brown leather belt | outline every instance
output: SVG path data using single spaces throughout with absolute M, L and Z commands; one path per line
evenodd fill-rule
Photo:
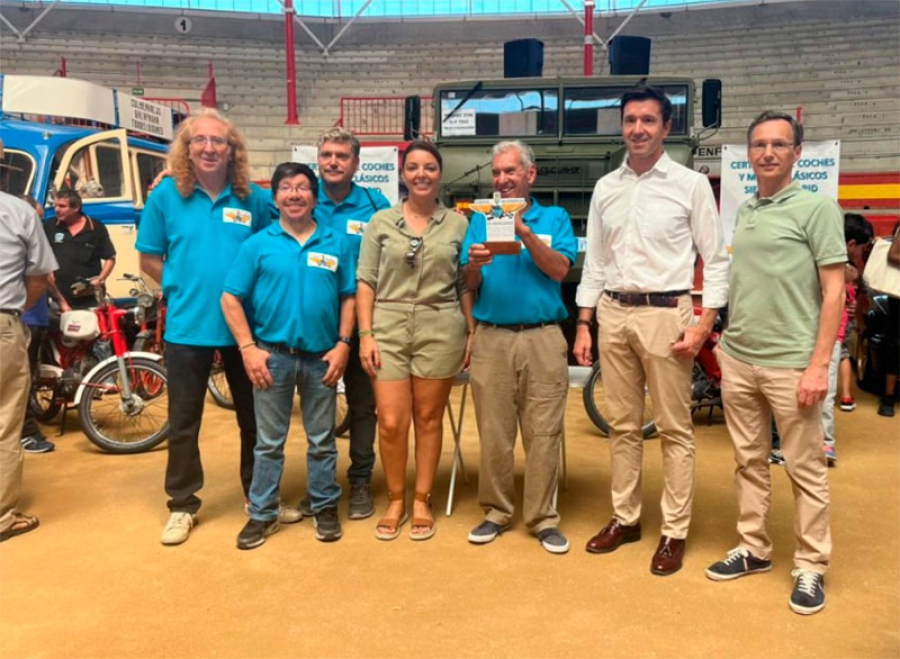
M 21 311 L 17 309 L 9 308 L 0 308 L 0 314 L 11 315 L 17 317 L 21 317 L 22 315 Z
M 675 291 L 669 291 L 653 293 L 628 293 L 605 290 L 604 294 L 626 306 L 646 306 L 668 308 L 673 308 L 678 306 L 679 298 L 689 293 L 689 290 Z
M 495 324 L 479 321 L 479 324 L 491 328 L 502 329 L 515 332 L 519 332 L 534 329 L 550 326 L 556 326 L 560 323 L 556 322 L 526 323 L 527 324 Z

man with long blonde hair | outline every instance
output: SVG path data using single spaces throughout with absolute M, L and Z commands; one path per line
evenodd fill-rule
M 168 164 L 172 177 L 163 179 L 149 197 L 140 222 L 136 248 L 140 254 L 142 270 L 161 283 L 168 303 L 165 337 L 166 360 L 169 376 L 169 422 L 168 461 L 165 481 L 170 517 L 160 541 L 168 546 L 186 541 L 202 502 L 196 494 L 204 484 L 198 441 L 207 383 L 215 351 L 220 351 L 234 402 L 241 440 L 241 478 L 245 499 L 248 494 L 253 472 L 253 450 L 256 440 L 252 387 L 242 364 L 240 350 L 226 325 L 219 303 L 225 277 L 243 241 L 270 224 L 272 217 L 268 194 L 250 181 L 246 144 L 232 123 L 213 110 L 205 110 L 183 121 L 170 148 Z M 282 521 L 299 521 L 300 515 L 294 510 L 294 519 Z

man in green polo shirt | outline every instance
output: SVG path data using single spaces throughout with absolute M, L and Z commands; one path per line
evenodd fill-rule
M 735 478 L 739 509 L 738 532 L 741 540 L 725 559 L 710 566 L 705 574 L 718 582 L 772 569 L 772 542 L 765 528 L 772 495 L 768 461 L 773 415 L 780 431 L 786 470 L 794 491 L 797 546 L 794 556 L 794 586 L 788 605 L 798 614 L 814 614 L 825 606 L 824 578 L 832 551 L 826 457 L 822 450 L 821 405 L 828 389 L 828 368 L 844 305 L 844 265 L 847 259 L 842 212 L 834 201 L 802 189 L 792 178 L 792 167 L 801 155 L 803 129 L 790 115 L 767 111 L 757 117 L 748 129 L 748 156 L 758 182 L 758 193 L 739 208 L 733 239 L 733 261 L 730 276 L 730 323 L 719 344 L 724 408 L 737 462 Z

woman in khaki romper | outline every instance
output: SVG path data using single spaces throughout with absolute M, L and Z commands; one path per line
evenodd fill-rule
M 465 287 L 459 260 L 468 220 L 443 206 L 438 199 L 442 162 L 439 152 L 429 143 L 413 142 L 402 157 L 401 172 L 409 198 L 372 216 L 363 237 L 358 267 L 357 314 L 361 340 L 360 355 L 364 369 L 372 379 L 378 413 L 379 450 L 388 488 L 389 507 L 385 516 L 377 523 L 376 538 L 389 541 L 397 537 L 406 520 L 405 481 L 410 423 L 414 424 L 416 475 L 410 538 L 425 541 L 435 533 L 431 504 L 431 492 L 441 452 L 444 412 L 454 377 L 468 361 L 470 341 L 475 324 L 471 314 L 474 296 Z

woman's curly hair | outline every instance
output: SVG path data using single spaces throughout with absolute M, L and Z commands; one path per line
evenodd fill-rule
M 205 108 L 198 113 L 192 115 L 180 123 L 168 153 L 168 167 L 171 171 L 178 190 L 182 197 L 186 198 L 193 193 L 197 180 L 189 155 L 190 146 L 189 141 L 192 136 L 193 125 L 200 119 L 205 118 L 214 119 L 224 125 L 231 150 L 231 157 L 228 165 L 227 180 L 232 186 L 233 193 L 242 200 L 248 198 L 250 191 L 250 173 L 248 153 L 243 138 L 232 122 L 224 117 L 215 109 Z

